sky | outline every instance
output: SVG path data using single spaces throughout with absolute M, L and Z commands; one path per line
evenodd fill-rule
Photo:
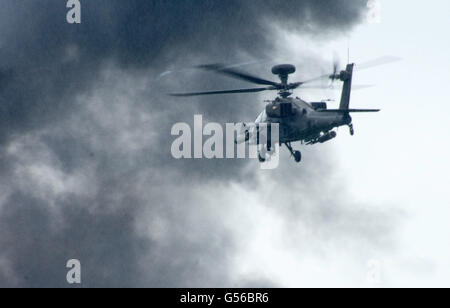
M 447 56 L 450 46 L 445 38 L 449 23 L 446 13 L 450 4 L 444 1 L 436 1 L 425 6 L 418 1 L 382 1 L 380 24 L 361 24 L 345 38 L 336 40 L 325 46 L 311 42 L 313 47 L 323 48 L 325 56 L 329 47 L 340 50 L 341 59 L 347 60 L 346 48 L 350 46 L 351 61 L 358 63 L 384 55 L 402 57 L 401 62 L 355 73 L 355 84 L 373 84 L 373 88 L 353 92 L 352 106 L 364 108 L 382 108 L 381 114 L 353 116 L 357 134 L 352 138 L 345 132 L 339 134 L 339 141 L 329 145 L 336 155 L 338 172 L 344 175 L 342 180 L 351 190 L 351 199 L 370 203 L 375 207 L 390 211 L 396 218 L 395 249 L 388 252 L 376 252 L 368 262 L 375 260 L 381 265 L 381 283 L 376 285 L 392 287 L 403 286 L 417 287 L 448 286 L 449 234 L 447 223 L 449 199 L 447 192 L 449 164 L 448 160 L 449 148 L 444 136 L 449 130 L 447 116 L 450 108 L 446 102 L 446 86 L 450 81 L 450 61 Z M 297 49 L 303 46 L 300 38 Z
M 248 1 L 111 1 L 82 2 L 82 25 L 67 25 L 65 2 L 49 0 L 45 2 L 4 0 L 0 5 L 0 269 L 0 287 L 67 287 L 65 264 L 70 259 L 80 259 L 84 287 L 360 287 L 449 286 L 448 198 L 446 191 L 448 157 L 446 112 L 450 107 L 445 102 L 449 62 L 447 2 L 381 1 L 381 23 L 367 23 L 367 1 L 283 1 L 289 10 L 280 9 L 277 1 L 266 0 L 257 8 Z M 170 128 L 177 122 L 192 123 L 194 114 L 202 114 L 206 121 L 223 123 L 254 120 L 272 94 L 180 99 L 168 98 L 165 93 L 170 92 L 240 87 L 243 83 L 189 69 L 197 64 L 258 62 L 244 68 L 269 79 L 271 64 L 288 62 L 298 66 L 293 81 L 328 72 L 335 53 L 345 65 L 349 45 L 351 62 L 359 63 L 385 55 L 403 58 L 399 62 L 355 73 L 355 84 L 371 84 L 375 87 L 352 93 L 352 108 L 382 108 L 380 114 L 354 115 L 356 136 L 350 137 L 346 128 L 339 129 L 337 139 L 322 145 L 301 148 L 304 162 L 298 166 L 284 150 L 278 170 L 261 170 L 255 160 L 174 160 L 170 154 L 171 141 Z M 297 91 L 297 95 L 309 100 L 338 97 L 338 92 Z
M 384 109 L 376 123 L 371 121 L 366 124 L 373 128 L 360 149 L 370 149 L 370 156 L 355 149 L 352 154 L 339 150 L 339 157 L 347 157 L 344 170 L 353 170 L 352 163 L 358 163 L 359 171 L 348 177 L 349 184 L 355 187 L 355 198 L 363 198 L 391 204 L 405 214 L 399 226 L 397 253 L 384 256 L 386 284 L 390 286 L 448 286 L 449 234 L 447 223 L 449 199 L 446 189 L 449 166 L 448 158 L 449 148 L 444 135 L 449 131 L 447 117 L 450 107 L 445 103 L 446 85 L 450 80 L 448 52 L 450 48 L 448 40 L 443 39 L 450 23 L 444 12 L 450 7 L 446 1 L 435 1 L 425 8 L 418 0 L 406 4 L 401 1 L 384 1 L 382 22 L 378 25 L 364 27 L 354 33 L 353 39 L 355 56 L 369 58 L 375 53 L 387 53 L 402 57 L 403 61 L 388 68 L 361 73 L 361 82 L 375 82 L 378 86 L 355 96 L 355 101 Z M 376 146 L 370 140 L 381 139 Z M 339 147 L 348 145 L 343 142 Z

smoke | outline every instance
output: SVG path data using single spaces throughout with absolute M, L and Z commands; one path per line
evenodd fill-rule
M 102 0 L 82 1 L 82 25 L 70 25 L 65 22 L 66 9 L 64 1 L 20 1 L 4 0 L 0 13 L 0 169 L 0 286 L 65 286 L 66 261 L 75 257 L 82 262 L 84 286 L 155 286 L 159 287 L 232 286 L 267 286 L 280 284 L 276 276 L 244 269 L 251 251 L 265 251 L 261 245 L 248 245 L 261 236 L 261 226 L 271 227 L 290 244 L 302 242 L 296 249 L 297 254 L 314 256 L 327 245 L 367 246 L 366 254 L 390 245 L 391 224 L 384 213 L 365 210 L 360 205 L 348 203 L 348 191 L 323 178 L 334 171 L 327 154 L 314 150 L 308 155 L 313 158 L 299 170 L 294 172 L 287 156 L 281 168 L 269 173 L 260 171 L 254 162 L 235 160 L 173 160 L 170 154 L 170 127 L 177 122 L 192 122 L 194 114 L 202 114 L 207 121 L 236 122 L 253 120 L 262 107 L 255 96 L 232 96 L 181 100 L 167 97 L 164 92 L 180 90 L 202 90 L 241 87 L 243 83 L 183 69 L 199 63 L 240 63 L 277 57 L 276 37 L 281 32 L 293 32 L 320 40 L 347 32 L 365 16 L 366 1 L 259 1 L 257 6 L 251 1 L 138 1 Z M 278 237 L 273 236 L 262 246 L 275 244 Z M 167 70 L 175 73 L 161 76 Z M 268 69 L 259 67 L 267 75 Z

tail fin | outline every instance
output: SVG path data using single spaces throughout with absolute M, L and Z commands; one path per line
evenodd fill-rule
M 340 75 L 340 80 L 344 81 L 344 84 L 339 108 L 342 110 L 347 110 L 349 109 L 351 93 L 352 85 L 352 80 L 353 74 L 354 64 L 348 64 L 345 71 L 342 71 Z

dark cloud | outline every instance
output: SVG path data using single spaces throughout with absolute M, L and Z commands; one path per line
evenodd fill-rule
M 64 1 L 53 0 L 40 3 L 33 1 L 4 1 L 0 12 L 1 42 L 1 67 L 5 67 L 15 73 L 15 77 L 8 88 L 2 90 L 2 109 L 0 122 L 2 126 L 0 140 L 7 139 L 13 130 L 21 132 L 40 127 L 45 123 L 52 125 L 74 109 L 73 96 L 90 87 L 97 78 L 102 63 L 111 59 L 123 67 L 131 67 L 144 70 L 149 67 L 162 70 L 171 65 L 186 61 L 220 61 L 229 62 L 244 53 L 251 57 L 260 57 L 268 54 L 274 48 L 271 25 L 275 24 L 294 31 L 318 34 L 346 30 L 361 18 L 365 8 L 365 1 L 319 1 L 313 0 L 293 1 L 260 1 L 257 6 L 251 1 L 199 1 L 195 0 L 171 1 L 141 1 L 99 0 L 82 2 L 82 24 L 74 26 L 65 23 L 66 9 Z
M 82 25 L 68 25 L 65 21 L 65 1 L 11 1 L 2 1 L 0 13 L 0 166 L 2 173 L 0 180 L 0 286 L 65 286 L 65 262 L 73 257 L 82 260 L 85 286 L 229 286 L 238 280 L 233 275 L 234 255 L 238 247 L 235 229 L 248 221 L 244 216 L 230 224 L 233 211 L 239 213 L 239 200 L 232 187 L 237 183 L 247 191 L 250 199 L 264 191 L 264 180 L 275 176 L 274 186 L 286 192 L 300 189 L 304 195 L 280 198 L 280 212 L 287 226 L 302 222 L 308 227 L 323 229 L 317 241 L 339 241 L 355 233 L 362 234 L 362 241 L 378 244 L 376 231 L 390 232 L 390 225 L 377 222 L 380 216 L 369 212 L 359 216 L 365 224 L 352 225 L 350 219 L 358 215 L 339 201 L 330 200 L 338 205 L 331 209 L 312 197 L 323 192 L 345 196 L 346 192 L 337 190 L 329 183 L 323 184 L 321 179 L 327 157 L 323 155 L 314 159 L 296 175 L 288 164 L 270 174 L 260 172 L 252 162 L 232 160 L 210 161 L 174 161 L 170 154 L 170 128 L 176 121 L 192 122 L 194 113 L 203 114 L 206 121 L 253 121 L 262 106 L 255 103 L 256 96 L 239 96 L 178 100 L 164 96 L 165 91 L 225 88 L 243 85 L 220 77 L 188 71 L 158 77 L 163 71 L 183 69 L 194 64 L 218 62 L 237 63 L 274 57 L 277 49 L 275 35 L 280 28 L 321 39 L 347 31 L 362 19 L 367 1 L 327 1 L 321 0 L 252 1 L 136 1 L 108 0 L 82 1 Z M 257 280 L 244 276 L 240 285 L 270 286 L 274 284 L 269 277 L 258 276 Z M 248 66 L 250 70 L 267 72 L 267 67 Z M 334 218 L 326 213 L 328 209 L 339 218 Z M 342 229 L 342 224 L 354 226 Z

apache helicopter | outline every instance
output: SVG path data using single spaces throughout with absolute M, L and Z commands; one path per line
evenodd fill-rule
M 335 61 L 332 74 L 328 74 L 302 82 L 288 83 L 288 76 L 296 72 L 296 66 L 289 64 L 276 65 L 272 69 L 272 73 L 278 76 L 281 82 L 275 82 L 260 78 L 227 66 L 215 64 L 198 66 L 198 68 L 214 72 L 238 79 L 265 86 L 260 88 L 243 89 L 207 92 L 179 93 L 169 94 L 173 96 L 183 97 L 227 94 L 254 93 L 273 90 L 277 90 L 279 96 L 272 101 L 269 101 L 265 108 L 258 117 L 252 127 L 243 124 L 243 138 L 237 138 L 237 143 L 248 142 L 259 135 L 259 125 L 263 124 L 279 123 L 279 144 L 286 146 L 297 163 L 301 163 L 302 157 L 301 152 L 293 149 L 292 143 L 300 141 L 304 144 L 311 145 L 319 143 L 324 143 L 336 138 L 337 134 L 334 129 L 343 126 L 348 126 L 350 134 L 354 135 L 351 113 L 379 112 L 379 109 L 350 109 L 350 101 L 353 75 L 355 64 L 348 64 L 345 70 L 338 71 L 339 64 Z M 298 97 L 292 99 L 293 90 L 300 88 L 304 85 L 323 79 L 329 79 L 333 83 L 338 80 L 344 82 L 340 102 L 339 109 L 328 109 L 326 101 L 308 103 Z M 398 58 L 384 57 L 361 65 L 361 69 L 400 60 Z M 271 133 L 267 132 L 268 138 L 266 148 L 270 154 L 273 145 L 270 139 Z M 259 151 L 259 162 L 266 162 L 266 156 Z

